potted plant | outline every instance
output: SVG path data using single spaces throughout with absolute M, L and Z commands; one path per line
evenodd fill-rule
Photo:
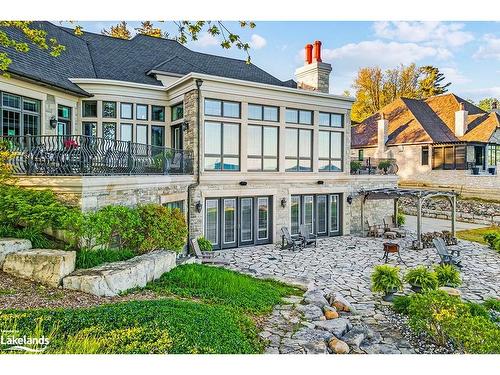
M 488 171 L 491 175 L 495 175 L 496 173 L 496 167 L 488 167 Z
M 438 286 L 455 287 L 461 285 L 461 280 L 459 271 L 452 265 L 443 264 L 435 267 L 434 271 L 438 280 Z
M 204 237 L 199 237 L 197 241 L 201 251 L 203 252 L 207 251 L 211 251 L 213 250 L 213 246 L 211 242 L 207 239 Z
M 378 169 L 383 170 L 385 175 L 387 173 L 389 169 L 392 165 L 391 161 L 387 160 L 381 160 L 378 165 Z
M 402 281 L 399 274 L 399 268 L 394 266 L 386 265 L 379 265 L 374 268 L 374 271 L 371 277 L 372 285 L 372 291 L 377 292 L 384 293 L 383 300 L 389 302 L 394 298 L 394 295 L 397 291 L 402 289 Z
M 404 280 L 411 285 L 411 289 L 416 293 L 420 293 L 421 291 L 432 290 L 436 289 L 438 285 L 438 280 L 436 274 L 423 266 L 418 266 L 408 271 L 405 276 Z
M 356 174 L 360 171 L 362 164 L 360 161 L 351 161 L 350 166 L 351 170 L 351 174 Z
M 480 170 L 479 166 L 474 166 L 473 165 L 472 170 L 473 175 L 479 175 L 479 170 Z

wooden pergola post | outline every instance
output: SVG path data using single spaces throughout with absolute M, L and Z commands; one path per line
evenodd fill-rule
M 452 237 L 455 238 L 456 236 L 456 195 L 453 195 L 451 198 L 452 209 L 451 214 L 451 229 Z
M 365 221 L 364 216 L 364 212 L 365 196 L 363 195 L 361 199 L 361 207 L 360 211 L 361 223 L 361 236 L 364 236 L 364 223 Z
M 421 237 L 422 231 L 422 198 L 420 194 L 418 195 L 417 206 L 417 247 L 418 249 L 422 249 L 422 241 Z
M 398 212 L 399 198 L 395 198 L 394 201 L 394 214 L 393 212 L 394 218 L 394 223 L 398 228 Z

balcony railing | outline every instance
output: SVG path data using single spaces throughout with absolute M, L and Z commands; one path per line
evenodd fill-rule
M 75 136 L 28 136 L 0 137 L 0 146 L 10 151 L 14 156 L 8 161 L 13 167 L 15 175 L 72 176 L 82 175 L 97 176 L 122 175 L 180 175 L 193 173 L 193 161 L 192 154 L 188 151 L 123 141 L 111 140 L 87 136 L 73 135 Z
M 398 167 L 395 159 L 381 158 L 375 158 L 369 157 L 364 159 L 356 158 L 351 158 L 351 174 L 367 174 L 371 175 L 380 174 L 388 174 L 393 175 L 398 173 Z

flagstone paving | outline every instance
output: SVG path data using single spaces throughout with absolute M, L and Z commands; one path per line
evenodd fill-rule
M 393 326 L 387 308 L 382 302 L 380 296 L 372 293 L 370 289 L 370 277 L 374 266 L 382 263 L 383 247 L 384 239 L 344 236 L 320 239 L 316 248 L 312 247 L 298 251 L 282 250 L 275 244 L 226 250 L 218 252 L 216 256 L 229 261 L 228 268 L 260 277 L 278 277 L 288 280 L 298 281 L 321 290 L 326 294 L 332 292 L 341 294 L 352 306 L 356 311 L 356 316 L 351 318 L 381 334 L 382 340 L 363 352 L 369 352 L 376 348 L 375 352 L 404 353 L 414 352 L 406 339 Z M 459 241 L 458 245 L 451 248 L 460 248 L 463 266 L 461 273 L 463 284 L 458 288 L 464 299 L 479 302 L 490 297 L 500 297 L 500 255 L 486 246 L 466 241 Z M 401 255 L 406 265 L 399 262 L 395 256 L 389 258 L 389 263 L 400 266 L 403 274 L 407 268 L 422 265 L 431 266 L 440 262 L 435 249 L 413 250 L 408 247 L 413 238 L 399 239 L 402 249 Z M 280 348 L 287 347 L 282 345 L 283 338 L 288 340 L 297 328 L 292 328 L 297 319 L 288 322 L 288 332 L 286 319 L 279 319 L 284 315 L 289 317 L 289 313 L 284 314 L 276 309 L 271 318 L 287 336 L 273 337 L 269 352 L 280 352 Z M 289 352 L 307 352 L 307 348 L 299 348 L 288 345 Z

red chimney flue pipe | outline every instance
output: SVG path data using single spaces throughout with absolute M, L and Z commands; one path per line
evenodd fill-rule
M 321 55 L 321 41 L 317 40 L 314 43 L 314 61 L 321 62 L 322 62 Z
M 305 47 L 305 60 L 306 64 L 311 64 L 312 62 L 312 52 L 313 48 L 312 44 L 307 44 Z

